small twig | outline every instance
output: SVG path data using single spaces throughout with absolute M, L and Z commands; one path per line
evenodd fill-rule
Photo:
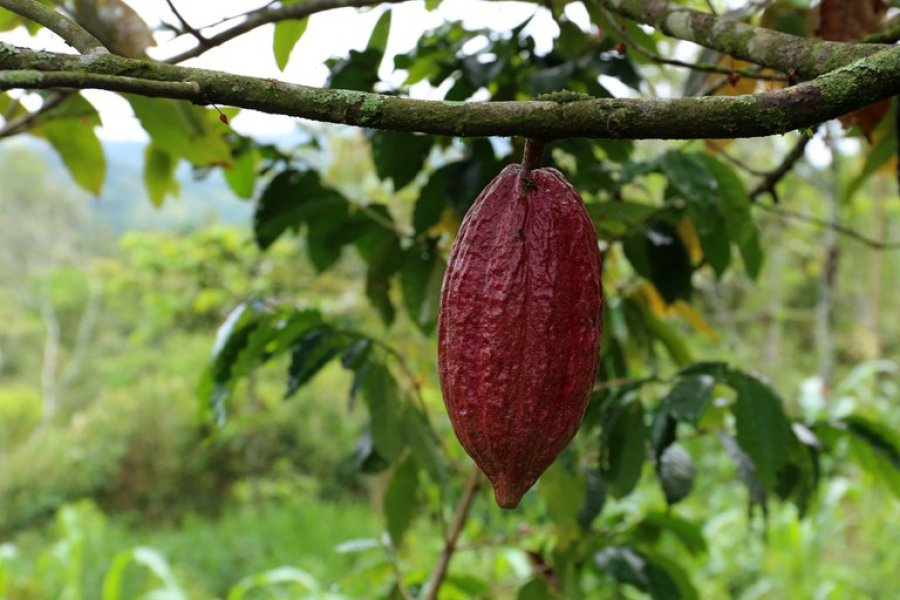
M 450 562 L 457 548 L 457 543 L 461 533 L 467 521 L 469 513 L 481 481 L 481 474 L 478 469 L 474 468 L 466 485 L 456 511 L 450 531 L 445 540 L 444 548 L 433 575 L 426 586 L 421 596 L 422 600 L 436 600 L 441 586 L 445 580 Z
M 737 69 L 724 67 L 711 63 L 693 63 L 664 57 L 645 48 L 632 39 L 625 31 L 621 31 L 619 35 L 625 40 L 629 48 L 633 49 L 650 60 L 657 63 L 681 67 L 693 70 L 725 75 L 730 77 L 737 76 L 752 79 L 768 81 L 787 81 L 787 75 L 763 74 L 761 66 L 747 69 Z
M 181 25 L 183 32 L 188 33 L 196 39 L 201 48 L 206 48 L 208 42 L 201 32 L 190 25 L 186 19 L 182 15 L 175 5 L 174 0 L 165 0 L 169 8 Z
M 41 107 L 32 112 L 29 112 L 17 118 L 9 120 L 5 124 L 0 130 L 0 139 L 16 135 L 28 129 L 37 123 L 41 117 L 54 108 L 58 106 L 75 92 L 72 90 L 61 91 L 45 100 Z
M 776 191 L 776 186 L 785 175 L 792 169 L 799 159 L 803 157 L 805 149 L 811 138 L 802 133 L 800 139 L 785 157 L 780 165 L 770 172 L 765 175 L 764 179 L 750 194 L 751 201 L 755 201 L 759 196 L 765 193 L 770 194 L 775 202 L 778 203 L 778 197 Z
M 811 224 L 822 228 L 829 229 L 874 249 L 884 251 L 900 249 L 900 240 L 894 241 L 881 241 L 870 238 L 847 226 L 839 223 L 800 213 L 778 206 L 756 203 L 755 206 L 766 211 L 786 218 Z
M 100 53 L 109 52 L 99 40 L 73 20 L 60 13 L 33 0 L 0 0 L 1 7 L 41 25 L 60 36 L 66 43 L 84 55 L 91 52 Z
M 770 174 L 765 171 L 757 169 L 746 164 L 742 161 L 728 154 L 724 148 L 720 146 L 713 140 L 709 140 L 707 143 L 716 150 L 717 155 L 739 168 L 754 176 L 762 177 L 766 177 Z
M 339 8 L 350 7 L 366 7 L 384 3 L 385 0 L 309 0 L 304 2 L 272 6 L 271 3 L 259 9 L 246 13 L 244 20 L 227 29 L 205 39 L 207 44 L 198 46 L 162 61 L 172 64 L 176 64 L 200 55 L 208 49 L 213 48 L 262 26 L 268 24 L 291 19 L 300 19 L 317 13 Z M 388 3 L 402 0 L 386 0 Z

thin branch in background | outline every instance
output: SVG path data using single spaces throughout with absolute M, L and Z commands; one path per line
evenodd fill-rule
M 101 42 L 76 22 L 61 13 L 34 0 L 0 0 L 0 6 L 16 14 L 24 17 L 41 25 L 60 36 L 66 43 L 83 54 L 94 52 L 108 52 Z
M 769 172 L 757 169 L 748 165 L 742 161 L 732 156 L 721 146 L 713 140 L 710 140 L 706 143 L 715 150 L 717 154 L 716 155 L 724 159 L 728 162 L 750 174 L 759 177 L 767 177 Z
M 433 574 L 421 596 L 425 600 L 436 600 L 440 589 L 447 575 L 449 564 L 457 548 L 457 543 L 461 533 L 467 521 L 469 513 L 481 481 L 481 472 L 474 467 L 466 485 L 456 511 L 450 531 L 445 540 L 443 551 Z
M 771 195 L 775 204 L 779 201 L 776 190 L 776 186 L 787 173 L 793 168 L 800 158 L 804 155 L 805 149 L 811 138 L 802 133 L 800 138 L 778 167 L 766 174 L 764 178 L 750 194 L 751 201 L 755 201 L 761 194 L 767 193 Z
M 645 48 L 628 35 L 623 26 L 618 34 L 626 41 L 627 47 L 634 50 L 652 62 L 686 68 L 692 70 L 724 75 L 730 78 L 737 76 L 752 79 L 768 81 L 788 81 L 787 75 L 769 74 L 763 74 L 761 66 L 748 69 L 737 69 L 725 67 L 711 63 L 693 63 L 664 57 Z M 617 22 L 615 16 L 607 11 L 607 15 L 613 23 Z
M 169 8 L 181 25 L 182 30 L 194 37 L 197 41 L 200 48 L 206 49 L 208 46 L 208 42 L 201 32 L 190 25 L 189 23 L 182 15 L 175 5 L 174 0 L 165 0 Z
M 15 119 L 8 120 L 0 130 L 0 139 L 6 138 L 21 133 L 38 124 L 40 118 L 59 105 L 76 92 L 73 90 L 60 91 L 44 100 L 40 108 L 32 112 L 29 112 Z
M 718 15 L 718 13 L 712 1 L 713 0 L 706 0 L 706 3 L 709 9 L 710 13 L 714 15 L 714 16 Z
M 845 225 L 813 216 L 797 212 L 777 206 L 757 203 L 753 205 L 761 209 L 788 219 L 808 223 L 822 228 L 829 229 L 874 249 L 884 251 L 900 249 L 900 240 L 894 241 L 883 241 L 872 239 Z
M 291 19 L 301 19 L 317 13 L 339 8 L 352 7 L 366 7 L 389 3 L 395 3 L 403 0 L 309 0 L 300 3 L 277 5 L 268 4 L 263 7 L 247 13 L 244 20 L 221 32 L 205 39 L 207 44 L 198 46 L 162 61 L 172 64 L 176 64 L 200 55 L 210 48 L 215 47 L 260 27 L 268 24 Z

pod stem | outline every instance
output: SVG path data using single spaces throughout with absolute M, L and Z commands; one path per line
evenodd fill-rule
M 528 170 L 532 170 L 540 168 L 543 164 L 543 156 L 546 143 L 544 141 L 532 138 L 526 138 L 523 156 L 522 165 Z

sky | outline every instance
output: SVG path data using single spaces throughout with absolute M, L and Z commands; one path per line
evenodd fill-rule
M 382 64 L 382 78 L 390 77 L 391 57 L 414 47 L 421 34 L 447 20 L 462 20 L 467 28 L 491 27 L 507 31 L 534 15 L 525 31 L 534 36 L 539 54 L 549 51 L 559 30 L 547 10 L 532 3 L 504 2 L 476 2 L 472 0 L 444 0 L 436 10 L 429 12 L 420 0 L 379 7 L 366 11 L 350 8 L 333 10 L 311 16 L 307 30 L 295 48 L 284 73 L 277 68 L 271 49 L 274 25 L 263 26 L 183 64 L 247 75 L 279 79 L 290 82 L 315 86 L 324 85 L 328 72 L 323 61 L 334 56 L 345 56 L 350 49 L 363 49 L 375 23 L 384 10 L 393 10 L 392 24 L 385 60 Z M 126 101 L 115 94 L 93 90 L 82 92 L 99 109 L 104 125 L 97 132 L 101 139 L 142 141 L 148 139 Z M 266 2 L 242 0 L 217 0 L 213 2 L 174 0 L 180 12 L 191 25 L 197 27 L 245 12 Z M 243 110 L 230 124 L 238 133 L 271 136 L 290 133 L 297 127 L 297 119 Z M 72 52 L 55 34 L 42 29 L 34 38 L 21 29 L 0 34 L 0 41 L 49 51 Z M 125 0 L 153 28 L 163 21 L 177 22 L 164 0 Z M 191 47 L 194 41 L 188 36 L 173 40 L 171 35 L 159 34 L 159 46 L 148 51 L 152 58 L 166 58 Z M 808 145 L 807 158 L 817 167 L 830 163 L 830 153 L 819 139 Z M 565 7 L 567 17 L 587 32 L 591 27 L 587 12 L 581 4 L 575 3 Z M 611 78 L 603 77 L 601 83 L 617 96 L 633 95 L 633 91 Z M 414 85 L 409 95 L 422 98 L 439 97 L 426 83 Z M 694 46 L 680 43 L 676 48 L 680 58 L 690 59 Z M 729 0 L 729 5 L 742 4 L 743 0 Z

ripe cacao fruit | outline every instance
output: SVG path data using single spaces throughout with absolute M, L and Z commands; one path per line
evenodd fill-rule
M 557 170 L 512 164 L 506 167 L 482 192 L 466 215 L 451 253 L 443 284 L 439 317 L 439 372 L 444 400 L 454 429 L 462 445 L 491 482 L 499 506 L 512 509 L 576 434 L 588 404 L 598 364 L 602 314 L 601 259 L 594 228 L 578 193 Z

